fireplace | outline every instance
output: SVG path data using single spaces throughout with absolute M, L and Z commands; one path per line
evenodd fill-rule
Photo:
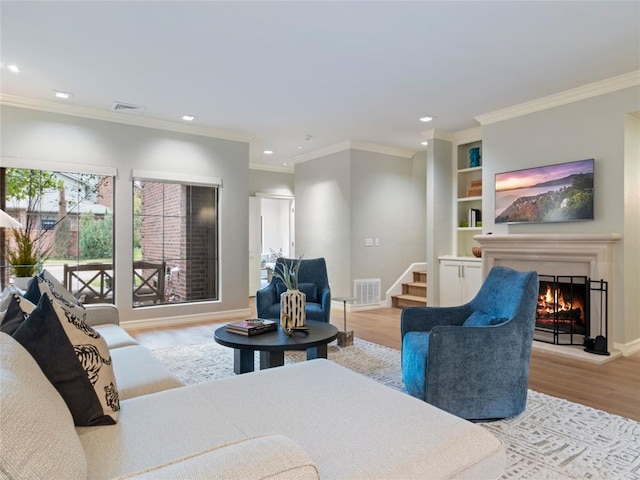
M 590 330 L 589 325 L 590 314 L 589 307 L 589 283 L 586 276 L 561 276 L 539 275 L 539 288 L 535 324 L 536 333 L 534 339 L 559 345 L 583 345 L 586 334 Z
M 574 284 L 570 309 L 576 310 L 579 302 L 582 319 L 571 322 L 564 318 L 558 319 L 556 332 L 542 330 L 549 329 L 548 320 L 543 324 L 536 325 L 534 348 L 543 351 L 585 360 L 595 363 L 603 363 L 621 355 L 620 351 L 613 348 L 613 340 L 616 328 L 620 323 L 620 289 L 616 288 L 615 249 L 622 236 L 615 233 L 583 233 L 579 234 L 489 234 L 473 236 L 483 248 L 482 255 L 482 271 L 485 278 L 492 266 L 503 265 L 522 271 L 533 270 L 538 272 L 539 278 L 549 279 L 551 283 L 570 283 L 573 276 Z M 581 293 L 576 291 L 585 288 L 587 293 L 583 303 L 580 299 Z M 566 304 L 566 286 L 562 285 L 561 294 Z M 612 302 L 608 302 L 608 289 L 613 293 Z M 554 345 L 554 333 L 558 339 Z M 585 353 L 583 343 L 589 350 Z

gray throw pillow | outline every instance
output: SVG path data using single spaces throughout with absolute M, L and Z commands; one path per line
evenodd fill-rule
M 299 283 L 299 290 L 306 295 L 306 302 L 318 303 L 317 286 L 315 283 Z
M 490 315 L 480 311 L 475 311 L 467 318 L 463 324 L 463 326 L 485 326 L 496 325 L 502 323 L 508 319 L 504 318 L 501 318 Z

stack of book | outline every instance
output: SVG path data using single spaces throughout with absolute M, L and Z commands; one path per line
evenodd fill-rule
M 471 197 L 482 196 L 482 180 L 472 180 L 467 188 L 467 197 Z
M 469 209 L 468 210 L 468 225 L 470 228 L 474 228 L 478 226 L 478 222 L 481 221 L 481 214 L 480 210 L 471 208 Z
M 228 324 L 226 326 L 226 331 L 247 336 L 250 336 L 271 331 L 277 330 L 278 326 L 278 322 L 272 320 L 260 319 L 250 319 Z

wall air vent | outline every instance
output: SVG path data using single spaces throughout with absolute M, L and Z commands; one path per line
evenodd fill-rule
M 117 112 L 124 113 L 132 115 L 141 115 L 143 112 L 145 107 L 140 106 L 136 105 L 119 102 L 115 102 L 112 107 L 112 110 Z
M 380 299 L 381 279 L 354 279 L 354 291 L 356 299 L 356 305 L 375 305 L 380 303 Z

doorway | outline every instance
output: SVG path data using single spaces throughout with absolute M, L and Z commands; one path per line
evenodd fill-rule
M 269 280 L 269 270 L 272 266 L 277 256 L 291 258 L 295 256 L 294 227 L 294 198 L 287 196 L 278 196 L 256 193 L 256 197 L 250 197 L 249 254 L 249 296 L 255 296 L 256 291 L 265 286 Z

